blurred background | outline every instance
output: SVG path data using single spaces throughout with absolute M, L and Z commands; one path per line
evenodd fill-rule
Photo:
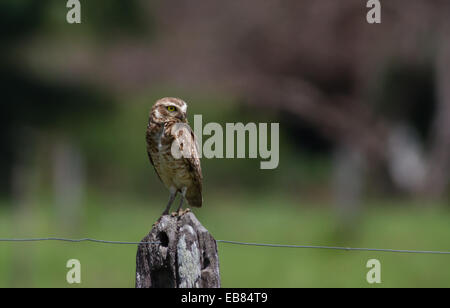
M 66 1 L 2 0 L 0 4 L 0 238 L 42 237 L 53 236 L 76 238 L 88 237 L 116 241 L 139 241 L 144 237 L 165 207 L 169 195 L 148 161 L 144 139 L 149 110 L 158 97 L 179 96 L 189 103 L 189 118 L 192 124 L 194 114 L 203 114 L 203 122 L 275 122 L 280 123 L 280 163 L 276 170 L 259 170 L 259 159 L 203 159 L 204 207 L 193 212 L 216 239 L 268 243 L 450 251 L 450 1 L 400 0 L 382 2 L 382 24 L 372 26 L 366 22 L 366 0 L 210 1 L 141 1 L 137 0 L 81 1 L 82 24 L 66 23 Z M 368 287 L 366 261 L 376 257 L 382 263 L 382 287 L 450 287 L 450 259 L 444 255 L 419 255 L 249 247 L 218 244 L 223 287 Z M 82 287 L 134 287 L 136 247 L 92 244 L 44 243 L 0 243 L 0 287 L 66 287 L 66 261 L 79 258 L 82 268 Z

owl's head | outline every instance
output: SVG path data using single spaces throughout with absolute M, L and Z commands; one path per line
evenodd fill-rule
M 187 104 L 182 100 L 177 98 L 167 97 L 161 99 L 156 102 L 151 111 L 150 116 L 151 120 L 156 123 L 162 123 L 170 121 L 180 122 L 187 123 Z

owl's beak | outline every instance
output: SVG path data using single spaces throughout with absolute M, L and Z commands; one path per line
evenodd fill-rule
M 186 117 L 183 113 L 183 115 L 181 115 L 177 117 L 180 121 L 185 122 L 186 122 Z

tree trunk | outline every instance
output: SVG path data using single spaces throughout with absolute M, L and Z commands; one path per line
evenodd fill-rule
M 216 241 L 208 231 L 202 226 L 193 213 L 189 212 L 181 216 L 175 216 L 165 215 L 155 224 L 150 232 L 141 242 L 138 248 L 136 262 L 136 288 L 220 288 L 219 260 Z M 156 244 L 145 244 L 145 242 L 159 242 Z

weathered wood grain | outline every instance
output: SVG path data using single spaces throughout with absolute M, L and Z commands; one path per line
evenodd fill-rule
M 159 242 L 159 244 L 139 244 L 136 260 L 136 288 L 216 288 L 220 287 L 219 259 L 216 241 L 206 228 L 202 226 L 193 213 L 189 212 L 181 216 L 175 216 L 165 215 L 155 224 L 150 232 L 141 242 Z

